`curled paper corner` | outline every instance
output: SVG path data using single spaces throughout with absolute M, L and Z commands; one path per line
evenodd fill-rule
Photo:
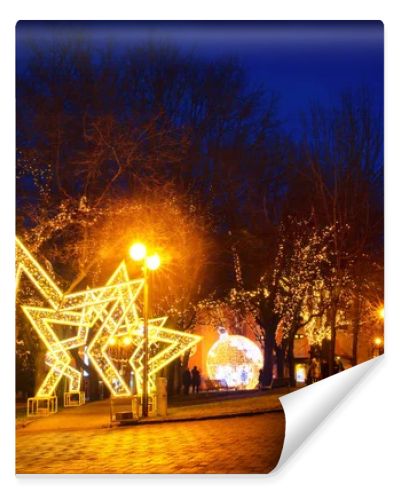
M 313 384 L 281 397 L 280 401 L 284 410 L 286 423 L 285 437 L 282 452 L 278 463 L 272 473 L 277 473 L 288 460 L 311 434 L 369 372 L 382 362 L 383 355 L 380 356 Z

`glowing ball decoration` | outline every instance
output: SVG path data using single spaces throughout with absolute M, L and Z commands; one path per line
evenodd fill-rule
M 263 357 L 260 349 L 252 340 L 240 335 L 229 335 L 227 331 L 222 327 L 218 329 L 220 336 L 218 341 L 213 344 L 208 353 L 207 358 L 207 372 L 210 379 L 215 380 L 225 381 L 229 388 L 246 389 L 253 389 L 258 385 L 259 371 L 263 364 Z

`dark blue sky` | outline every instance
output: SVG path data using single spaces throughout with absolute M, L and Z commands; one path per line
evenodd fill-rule
M 298 21 L 212 22 L 176 21 L 172 22 L 150 21 L 99 22 L 95 21 L 63 22 L 21 22 L 17 24 L 17 58 L 19 67 L 23 66 L 27 42 L 33 37 L 37 42 L 46 44 L 58 37 L 85 35 L 97 46 L 102 46 L 112 40 L 117 48 L 138 45 L 150 40 L 172 42 L 184 50 L 194 50 L 206 59 L 227 55 L 239 57 L 245 66 L 251 83 L 260 84 L 279 93 L 281 114 L 289 129 L 296 129 L 298 125 L 298 115 L 312 100 L 327 105 L 335 102 L 341 91 L 367 87 L 382 107 L 383 93 L 383 24 L 378 21 Z

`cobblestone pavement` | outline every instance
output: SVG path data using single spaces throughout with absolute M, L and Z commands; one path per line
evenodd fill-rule
M 16 472 L 20 474 L 31 473 L 85 473 L 89 474 L 110 473 L 266 473 L 272 470 L 278 462 L 283 443 L 285 425 L 284 412 L 253 416 L 191 422 L 168 423 L 99 430 L 37 432 L 17 431 L 16 460 Z

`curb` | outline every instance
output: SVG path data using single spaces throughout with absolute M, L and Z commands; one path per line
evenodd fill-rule
M 211 420 L 233 418 L 239 417 L 254 416 L 271 413 L 279 413 L 284 412 L 283 408 L 272 408 L 269 409 L 249 411 L 238 413 L 230 413 L 214 415 L 209 415 L 193 417 L 175 417 L 166 418 L 143 420 L 139 420 L 134 423 L 129 423 L 118 425 L 121 427 L 141 425 L 159 424 L 166 423 L 185 422 Z
M 234 413 L 230 413 L 211 415 L 204 415 L 192 417 L 178 417 L 154 418 L 147 420 L 139 420 L 135 422 L 115 422 L 110 424 L 93 427 L 78 428 L 76 427 L 70 428 L 66 427 L 49 429 L 36 429 L 32 431 L 33 433 L 48 432 L 70 432 L 84 430 L 90 431 L 95 430 L 117 428 L 135 427 L 136 426 L 160 424 L 168 423 L 191 422 L 210 420 L 225 419 L 243 417 L 248 417 L 272 413 L 280 413 L 284 412 L 283 408 L 277 408 L 257 410 Z M 16 430 L 23 430 L 36 420 L 31 420 L 16 426 Z

